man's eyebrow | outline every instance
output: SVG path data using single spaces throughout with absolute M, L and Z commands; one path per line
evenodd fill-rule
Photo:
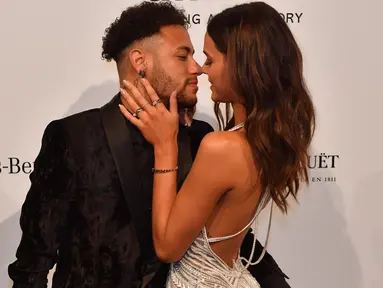
M 194 54 L 195 53 L 194 49 L 193 49 L 188 46 L 183 45 L 183 46 L 178 47 L 176 50 L 177 51 L 184 50 L 188 53 Z

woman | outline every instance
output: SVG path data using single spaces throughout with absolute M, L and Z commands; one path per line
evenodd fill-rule
M 246 269 L 248 265 L 257 264 L 239 258 L 239 249 L 247 230 L 263 207 L 271 200 L 286 214 L 288 207 L 286 197 L 291 194 L 295 199 L 302 180 L 308 183 L 307 168 L 307 154 L 314 130 L 314 108 L 304 84 L 302 73 L 302 58 L 301 53 L 289 29 L 276 10 L 261 1 L 236 6 L 225 10 L 210 20 L 205 37 L 204 49 L 207 59 L 202 69 L 211 82 L 212 98 L 216 105 L 221 102 L 229 104 L 233 109 L 232 127 L 226 125 L 226 130 L 208 134 L 202 141 L 192 168 L 180 191 L 176 194 L 177 148 L 177 132 L 179 121 L 175 91 L 170 97 L 170 112 L 163 104 L 146 79 L 142 81 L 153 103 L 151 106 L 133 85 L 128 84 L 124 96 L 134 110 L 140 107 L 144 109 L 136 119 L 121 105 L 121 110 L 126 117 L 139 128 L 147 140 L 153 144 L 155 156 L 153 199 L 153 235 L 156 252 L 160 259 L 172 263 L 168 278 L 167 287 L 260 287 L 257 282 Z

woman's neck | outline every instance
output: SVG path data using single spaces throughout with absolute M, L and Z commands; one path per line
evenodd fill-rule
M 235 121 L 234 125 L 237 125 L 241 123 L 246 121 L 247 118 L 246 113 L 246 109 L 244 105 L 239 103 L 232 103 L 233 113 Z

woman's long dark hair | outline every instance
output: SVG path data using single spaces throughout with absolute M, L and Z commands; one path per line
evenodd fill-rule
M 263 2 L 253 2 L 231 7 L 214 16 L 208 23 L 207 32 L 215 44 L 217 49 L 226 56 L 231 87 L 238 95 L 242 96 L 247 113 L 247 119 L 245 125 L 248 141 L 251 145 L 255 163 L 259 172 L 260 182 L 263 193 L 268 192 L 270 197 L 283 212 L 287 213 L 287 196 L 292 195 L 296 199 L 301 180 L 308 183 L 308 151 L 315 128 L 315 118 L 314 107 L 304 82 L 302 67 L 302 54 L 290 30 L 278 12 L 273 8 Z M 217 103 L 215 109 L 220 126 L 225 125 Z M 232 118 L 226 125 L 232 126 L 234 122 Z

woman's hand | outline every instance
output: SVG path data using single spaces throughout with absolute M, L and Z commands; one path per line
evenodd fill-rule
M 146 140 L 154 146 L 159 148 L 164 147 L 171 146 L 177 141 L 177 137 L 179 124 L 179 118 L 177 106 L 176 90 L 170 96 L 170 107 L 169 111 L 163 103 L 162 103 L 154 89 L 146 79 L 142 78 L 141 80 L 144 87 L 150 98 L 151 103 L 146 99 L 144 97 L 136 87 L 129 82 L 124 80 L 123 82 L 126 87 L 120 89 L 123 97 L 134 113 L 132 115 L 123 105 L 119 105 L 121 111 L 126 118 L 141 131 Z

